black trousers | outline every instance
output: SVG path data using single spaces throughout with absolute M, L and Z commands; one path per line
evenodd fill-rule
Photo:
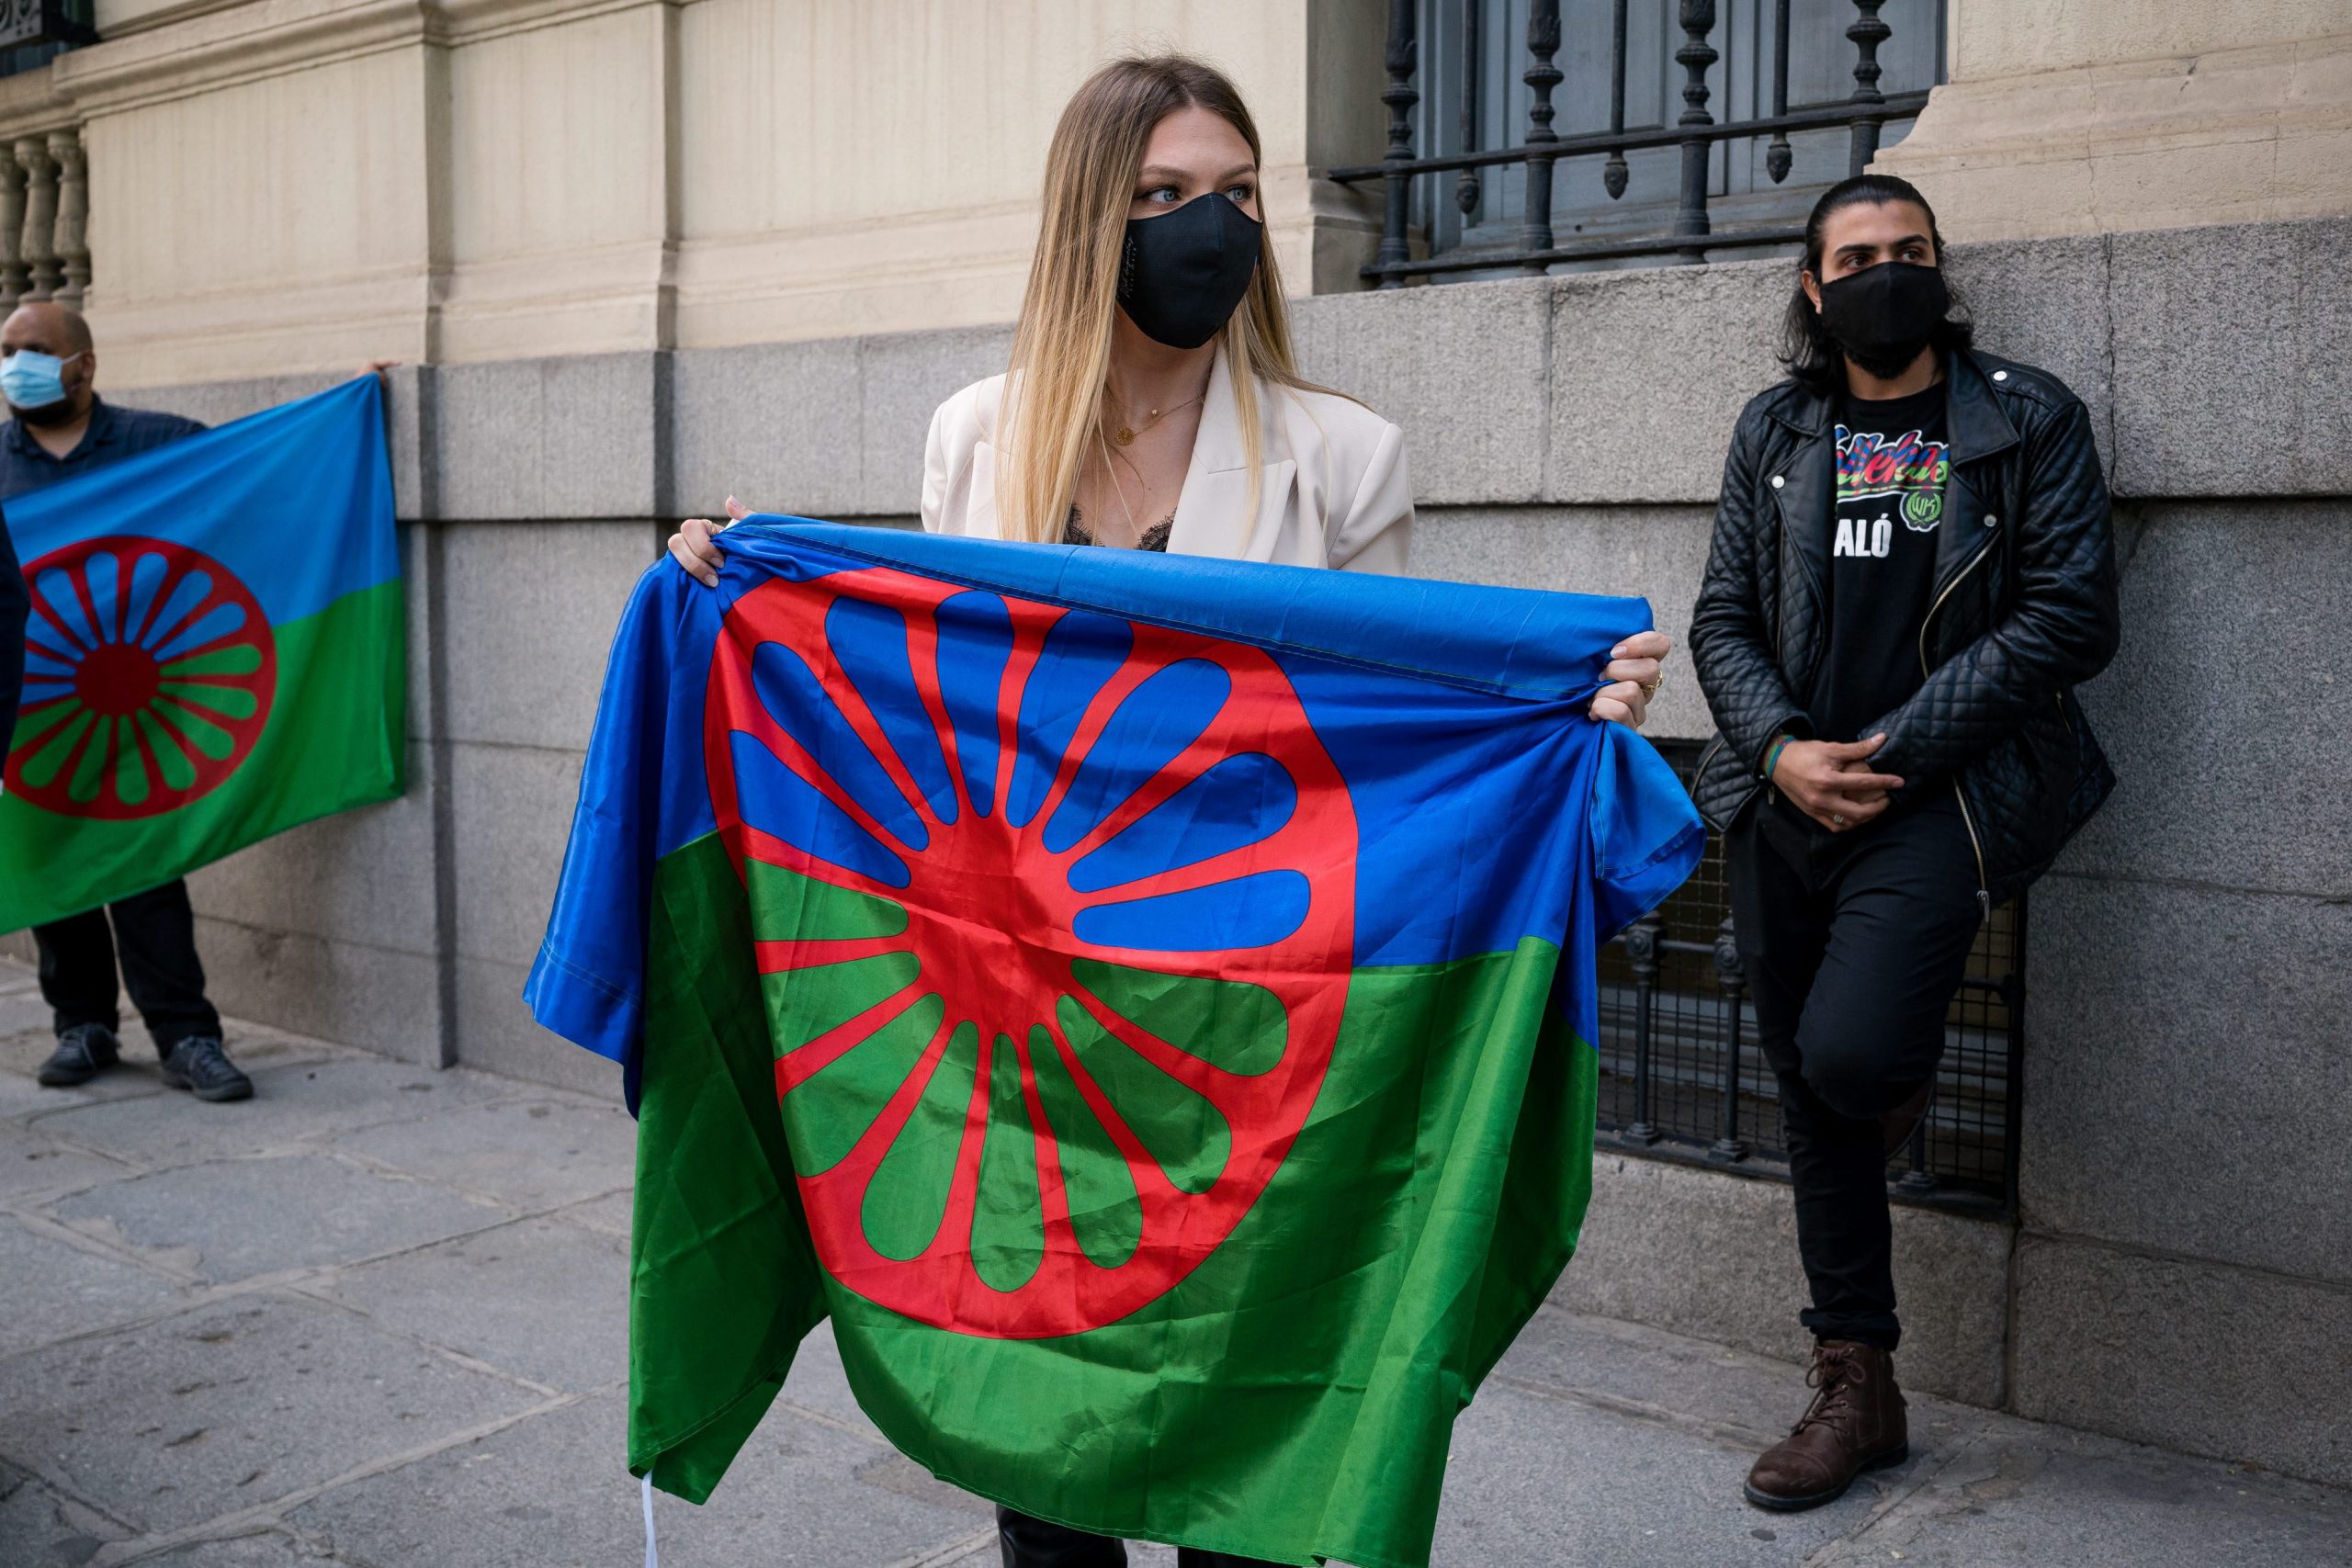
M 996 1510 L 1003 1568 L 1125 1568 L 1127 1559 L 1123 1542 L 1041 1519 L 1000 1506 Z M 1178 1549 L 1179 1568 L 1273 1568 L 1259 1560 L 1191 1548 Z
M 219 1015 L 205 997 L 205 979 L 195 944 L 192 910 L 184 879 L 175 879 L 162 886 L 64 919 L 35 927 L 40 987 L 60 1033 L 77 1025 L 96 1023 L 115 1031 L 121 1024 L 116 966 L 160 1054 L 166 1055 L 184 1039 L 221 1034 Z
M 1760 796 L 1734 823 L 1724 843 L 1736 942 L 1758 1016 L 1761 1047 L 1778 1082 L 1794 1189 L 1799 1245 L 1813 1304 L 1800 1318 L 1817 1338 L 1856 1341 L 1893 1350 L 1899 1340 L 1881 1116 L 1901 1105 L 1931 1078 L 1945 1045 L 1945 1019 L 1982 919 L 1975 851 L 1951 784 L 1937 783 L 1924 799 L 1848 833 L 1830 833 L 1783 800 Z

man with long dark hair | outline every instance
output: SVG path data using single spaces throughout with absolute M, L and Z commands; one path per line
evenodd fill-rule
M 1724 834 L 1736 939 L 1785 1121 L 1815 1351 L 1811 1402 L 1789 1437 L 1757 1461 L 1745 1487 L 1750 1502 L 1773 1510 L 1810 1507 L 1839 1496 L 1860 1472 L 1907 1457 L 1907 1432 L 1891 1361 L 1898 1338 L 1884 1170 L 1931 1100 L 1948 1012 L 1982 919 L 2043 870 L 2114 783 L 2072 694 L 2113 656 L 2119 621 L 2108 495 L 2085 407 L 2054 376 L 1973 350 L 1970 323 L 1952 318 L 1941 241 L 1926 198 L 1899 178 L 1865 175 L 1830 188 L 1814 209 L 1784 335 L 1790 378 L 1752 400 L 1735 430 L 1690 647 L 1720 733 L 1696 786 L 1702 810 Z

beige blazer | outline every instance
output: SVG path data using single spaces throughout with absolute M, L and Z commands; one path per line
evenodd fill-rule
M 1345 397 L 1259 383 L 1262 463 L 1255 512 L 1250 510 L 1250 475 L 1226 355 L 1218 349 L 1168 546 L 1170 552 L 1405 575 L 1413 509 L 1401 430 L 1379 415 Z M 938 407 L 929 428 L 922 502 L 922 526 L 933 532 L 1000 537 L 994 499 L 998 426 L 1005 377 L 997 376 L 969 385 Z

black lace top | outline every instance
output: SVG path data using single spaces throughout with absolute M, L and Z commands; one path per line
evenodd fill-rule
M 1172 514 L 1143 531 L 1136 547 L 1163 553 L 1167 550 L 1173 523 Z M 1069 545 L 1092 545 L 1098 542 L 1083 520 L 1079 507 L 1073 503 L 1067 520 L 1061 542 Z

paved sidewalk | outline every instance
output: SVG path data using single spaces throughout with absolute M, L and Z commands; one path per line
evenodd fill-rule
M 232 1053 L 256 1077 L 255 1102 L 209 1107 L 162 1088 L 144 1036 L 131 1032 L 128 1064 L 81 1091 L 40 1090 L 29 1075 L 50 1043 L 28 973 L 0 963 L 0 1568 L 141 1562 L 186 1568 L 280 1568 L 322 1561 L 370 1568 L 638 1563 L 638 1491 L 621 1468 L 631 1125 L 612 1104 L 469 1071 L 433 1073 L 260 1028 L 232 1026 Z M 1767 1517 L 1737 1499 L 1744 1466 L 1793 1417 L 1803 1390 L 1793 1368 L 1671 1335 L 1546 1309 L 1461 1421 L 1435 1561 L 1448 1567 L 1941 1564 L 1955 1568 L 2352 1564 L 2352 1495 L 1928 1400 L 1914 1402 L 1914 1460 L 1808 1516 Z M 821 1335 L 808 1346 L 781 1401 L 708 1507 L 659 1501 L 662 1562 L 824 1568 L 979 1568 L 995 1562 L 988 1510 L 894 1453 L 862 1418 Z M 1136 1562 L 1168 1568 L 1173 1553 L 1144 1548 Z

